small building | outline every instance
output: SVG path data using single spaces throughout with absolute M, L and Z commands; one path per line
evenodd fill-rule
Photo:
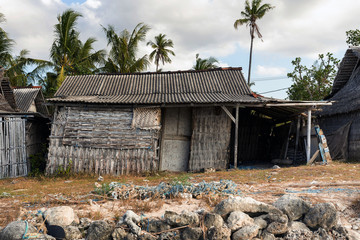
M 346 52 L 344 57 L 341 62 L 337 75 L 334 81 L 331 93 L 326 100 L 334 102 L 331 106 L 324 106 L 318 114 L 319 122 L 320 126 L 323 130 L 326 136 L 331 153 L 333 159 L 341 159 L 360 160 L 360 74 L 360 47 L 350 47 Z
M 41 88 L 37 87 L 24 88 L 20 89 L 13 89 L 10 85 L 8 79 L 0 76 L 0 163 L 0 179 L 10 177 L 26 176 L 30 170 L 29 157 L 39 151 L 43 145 L 47 143 L 47 139 L 49 135 L 49 127 L 50 117 L 49 119 L 47 108 L 44 104 L 44 99 L 41 92 Z
M 55 173 L 59 167 L 64 169 L 71 167 L 74 172 L 82 172 L 119 175 L 126 173 L 164 170 L 173 171 L 198 171 L 209 168 L 224 169 L 242 164 L 270 163 L 271 159 L 284 157 L 284 152 L 289 152 L 287 145 L 290 125 L 296 130 L 296 124 L 290 124 L 292 120 L 297 121 L 300 113 L 316 106 L 320 102 L 298 102 L 263 98 L 253 94 L 245 82 L 240 68 L 221 68 L 201 71 L 182 71 L 170 72 L 68 76 L 58 90 L 53 98 L 48 101 L 55 105 L 55 113 L 51 131 L 47 170 L 48 175 Z M 298 147 L 297 152 L 303 152 L 304 148 Z
M 50 120 L 49 111 L 45 103 L 44 97 L 42 93 L 42 89 L 41 86 L 31 86 L 27 87 L 14 87 L 13 90 L 15 100 L 17 108 L 20 113 L 26 113 L 25 119 L 27 119 L 26 148 L 27 157 L 29 158 L 30 156 L 40 152 L 48 142 L 48 138 L 50 133 Z

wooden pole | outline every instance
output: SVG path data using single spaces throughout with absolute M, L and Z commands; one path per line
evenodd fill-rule
M 293 123 L 292 121 L 289 128 L 288 136 L 287 137 L 285 150 L 283 159 L 285 160 L 287 156 L 289 143 L 290 136 Z
M 235 126 L 235 133 L 234 150 L 234 168 L 237 169 L 238 152 L 238 134 L 239 118 L 239 107 L 237 104 L 236 109 Z
M 299 114 L 297 122 L 296 139 L 295 146 L 294 163 L 295 162 L 297 161 L 297 156 L 298 144 L 299 140 L 300 126 L 301 117 Z
M 310 156 L 311 144 L 311 109 L 309 109 L 308 112 L 307 130 L 307 147 L 306 151 L 307 155 L 307 162 L 311 161 L 310 160 Z

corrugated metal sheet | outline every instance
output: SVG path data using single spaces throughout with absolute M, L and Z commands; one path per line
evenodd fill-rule
M 22 88 L 14 88 L 13 91 L 17 106 L 21 111 L 25 112 L 29 112 L 29 110 L 32 104 L 35 103 L 36 107 L 36 111 L 45 115 L 48 115 L 49 113 L 47 108 L 44 104 L 44 98 L 41 91 L 41 87 L 26 87 Z
M 31 105 L 34 101 L 37 95 L 41 89 L 39 88 L 18 88 L 20 89 L 14 88 L 16 89 L 13 89 L 16 102 L 17 106 L 21 111 L 28 112 L 29 109 Z
M 53 98 L 49 101 L 56 102 L 72 102 L 95 103 L 139 104 L 183 103 L 225 103 L 248 102 L 260 102 L 252 94 L 244 79 L 240 68 L 220 68 L 203 71 L 185 71 L 154 73 L 140 73 L 128 74 L 106 75 L 94 75 L 68 76 Z

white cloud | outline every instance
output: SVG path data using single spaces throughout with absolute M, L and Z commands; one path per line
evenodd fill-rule
M 102 5 L 101 1 L 97 0 L 88 0 L 83 4 L 93 9 L 97 9 L 98 8 Z
M 287 69 L 282 67 L 273 67 L 258 65 L 256 68 L 256 74 L 260 76 L 265 76 L 269 77 L 276 76 L 282 76 L 280 77 L 286 76 L 287 72 Z
M 240 12 L 243 8 L 245 0 L 240 1 L 234 0 L 174 0 L 170 1 L 156 0 L 134 0 L 130 1 L 120 0 L 88 0 L 81 4 L 75 2 L 67 5 L 59 0 L 0 0 L 0 12 L 4 13 L 8 21 L 4 28 L 16 42 L 16 52 L 24 48 L 31 50 L 31 57 L 48 58 L 53 36 L 53 26 L 57 21 L 56 16 L 69 7 L 82 13 L 84 17 L 79 20 L 78 28 L 81 33 L 81 38 L 95 37 L 98 41 L 95 45 L 96 49 L 106 48 L 106 40 L 100 25 L 106 26 L 111 23 L 120 31 L 125 28 L 131 31 L 139 22 L 145 22 L 152 27 L 148 34 L 147 41 L 160 33 L 164 33 L 174 41 L 176 57 L 173 57 L 173 63 L 165 65 L 164 70 L 181 69 L 188 69 L 194 64 L 196 52 L 204 57 L 213 56 L 219 59 L 226 57 L 235 53 L 238 48 L 248 51 L 249 43 L 249 29 L 244 26 L 236 30 L 232 27 L 234 22 L 240 16 Z M 276 7 L 272 10 L 258 22 L 263 36 L 263 42 L 255 39 L 254 50 L 257 55 L 262 53 L 289 58 L 289 62 L 297 56 L 316 59 L 319 53 L 346 51 L 345 30 L 358 28 L 358 22 L 354 19 L 360 6 L 360 1 L 343 0 L 340 5 L 338 0 L 309 0 L 295 1 L 283 0 L 273 1 L 267 0 Z M 261 58 L 257 58 L 253 65 L 268 66 L 267 62 L 262 62 Z M 150 49 L 144 46 L 140 48 L 142 54 L 149 53 Z M 238 56 L 243 59 L 249 56 Z

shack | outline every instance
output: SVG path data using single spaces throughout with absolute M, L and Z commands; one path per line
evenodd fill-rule
M 36 87 L 17 89 L 12 88 L 7 78 L 0 76 L 0 164 L 0 179 L 10 177 L 26 176 L 30 170 L 30 166 L 29 159 L 31 155 L 37 153 L 46 142 L 49 135 L 49 127 L 50 117 L 49 119 L 47 108 L 44 104 L 44 99 L 42 95 L 40 87 Z
M 344 57 L 341 62 L 333 84 L 331 94 L 325 99 L 334 103 L 330 106 L 324 106 L 318 114 L 319 123 L 327 138 L 333 160 L 334 159 L 360 160 L 360 154 L 360 80 L 360 47 L 350 47 L 346 52 Z
M 245 81 L 240 68 L 219 68 L 202 71 L 182 71 L 170 72 L 68 76 L 50 101 L 55 107 L 55 113 L 51 131 L 47 168 L 47 174 L 55 174 L 58 168 L 66 169 L 70 168 L 75 172 L 82 172 L 119 175 L 135 172 L 166 170 L 171 171 L 198 171 L 209 168 L 224 169 L 246 163 L 270 162 L 272 157 L 279 158 L 284 152 L 272 151 L 272 145 L 285 146 L 288 141 L 290 124 L 293 120 L 297 121 L 300 113 L 311 109 L 320 102 L 297 102 L 264 98 L 252 93 Z M 297 151 L 306 150 L 299 147 Z

